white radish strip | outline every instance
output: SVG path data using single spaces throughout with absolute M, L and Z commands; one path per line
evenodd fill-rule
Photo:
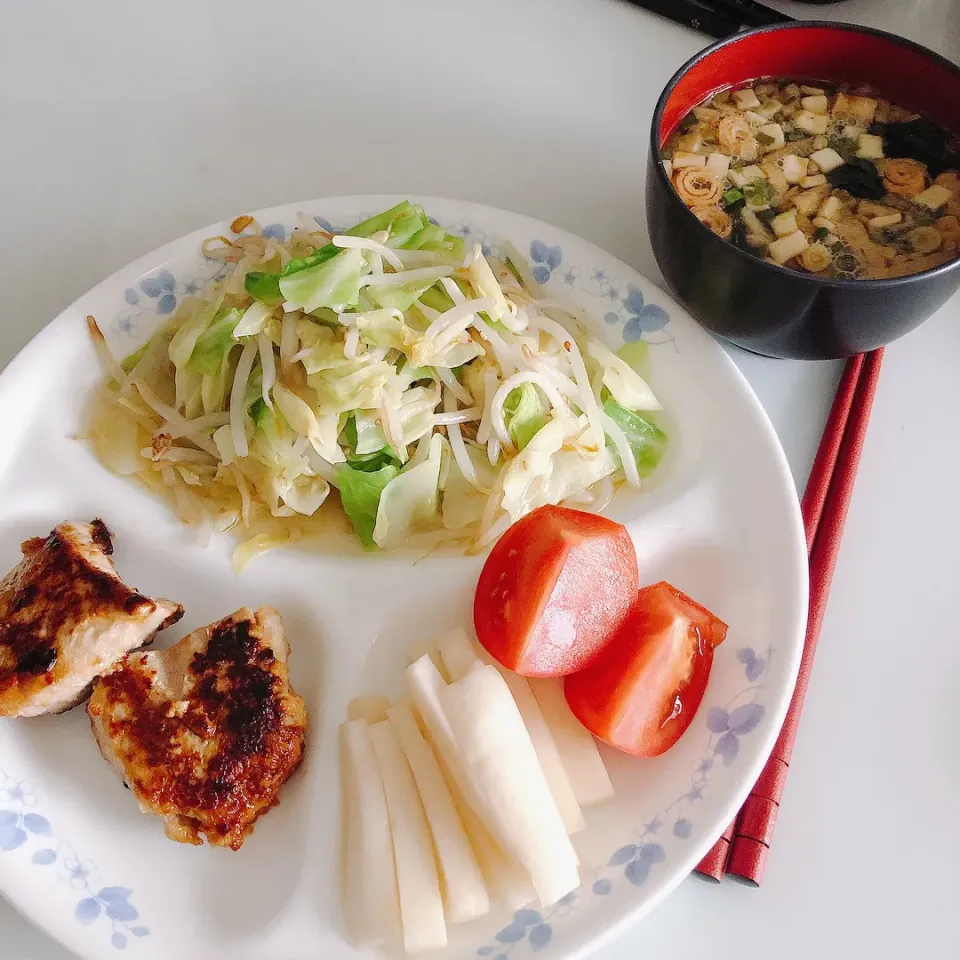
M 479 407 L 468 407 L 452 413 L 440 413 L 435 415 L 434 422 L 436 426 L 442 426 L 452 424 L 457 424 L 479 420 L 483 410 Z
M 449 423 L 446 428 L 451 451 L 459 469 L 467 481 L 476 489 L 483 493 L 489 492 L 480 481 L 473 463 L 466 449 L 459 424 L 455 423 Z M 450 390 L 444 390 L 444 411 L 449 414 L 456 413 L 456 400 Z
M 597 453 L 605 446 L 605 438 L 599 408 L 593 394 L 589 377 L 580 350 L 572 336 L 561 324 L 545 316 L 539 316 L 531 319 L 531 326 L 541 329 L 552 335 L 561 344 L 568 354 L 580 392 L 578 405 L 588 418 L 594 434 Z
M 343 898 L 348 930 L 355 945 L 363 947 L 375 946 L 390 938 L 399 927 L 399 902 L 389 821 L 382 779 L 373 753 L 366 721 L 356 720 L 340 725 L 340 736 L 344 823 L 344 862 L 345 872 Z
M 490 900 L 483 877 L 438 761 L 422 734 L 409 703 L 403 702 L 387 711 L 414 778 L 432 835 L 440 872 L 441 888 L 447 920 L 451 923 L 467 922 L 487 914 L 490 909 Z
M 458 681 L 482 662 L 476 649 L 466 633 L 462 628 L 457 628 L 440 638 L 438 642 L 440 654 L 448 677 L 452 682 Z
M 578 721 L 568 706 L 563 692 L 562 681 L 551 679 L 530 678 L 528 682 L 551 732 L 578 802 L 585 808 L 611 798 L 614 794 L 613 787 L 593 737 Z
M 569 415 L 569 407 L 554 385 L 540 373 L 533 371 L 520 371 L 505 380 L 496 391 L 491 406 L 491 425 L 496 435 L 506 449 L 513 449 L 514 444 L 506 425 L 504 417 L 504 407 L 509 394 L 516 388 L 524 383 L 532 383 L 542 389 L 550 402 L 555 414 L 561 417 Z
M 353 248 L 373 252 L 387 261 L 396 270 L 401 272 L 405 266 L 396 253 L 384 244 L 368 238 L 356 237 L 341 235 L 335 235 L 330 242 L 334 245 L 341 248 Z
M 473 397 L 459 381 L 453 372 L 448 368 L 435 368 L 437 375 L 441 381 L 460 402 L 468 405 L 473 403 Z
M 453 679 L 461 679 L 479 661 L 492 666 L 500 673 L 509 688 L 529 734 L 545 777 L 562 816 L 568 835 L 585 829 L 584 818 L 555 741 L 526 678 L 512 672 L 498 663 L 482 648 L 472 642 L 462 629 L 448 635 L 441 640 L 441 654 Z
M 267 335 L 261 332 L 257 336 L 262 374 L 262 398 L 267 407 L 272 411 L 273 407 L 270 392 L 276 380 L 276 366 L 272 343 Z
M 246 420 L 245 397 L 249 378 L 258 352 L 256 341 L 251 341 L 244 345 L 235 374 L 231 390 L 230 403 L 230 417 L 231 435 L 235 453 L 239 459 L 248 456 L 248 447 L 246 435 Z
M 447 939 L 439 881 L 429 826 L 412 773 L 404 755 L 394 727 L 388 720 L 369 726 L 370 740 L 383 783 L 392 840 L 399 896 L 404 949 L 410 955 L 445 947 Z
M 349 720 L 363 720 L 369 723 L 377 723 L 387 719 L 387 711 L 390 706 L 390 701 L 386 696 L 371 694 L 369 695 L 362 695 L 353 699 L 348 703 L 347 714 Z
M 293 361 L 293 357 L 298 352 L 300 344 L 296 326 L 296 319 L 287 313 L 283 318 L 281 324 L 280 353 L 281 369 L 288 367 Z
M 579 886 L 578 860 L 516 703 L 504 680 L 494 667 L 484 666 L 471 671 L 462 679 L 443 690 L 440 699 L 465 766 L 475 789 L 481 796 L 506 847 L 529 870 L 535 891 L 544 906 L 549 906 Z
M 493 300 L 485 298 L 471 300 L 463 300 L 441 314 L 431 322 L 424 334 L 424 339 L 430 340 L 438 337 L 440 333 L 467 320 L 466 324 L 458 327 L 458 333 L 471 324 L 473 316 L 479 312 L 492 310 L 495 305 Z
M 361 286 L 368 286 L 380 288 L 392 286 L 400 286 L 433 280 L 435 281 L 449 276 L 453 271 L 453 267 L 427 267 L 393 273 L 386 273 L 378 275 L 367 275 L 361 279 Z
M 626 479 L 629 485 L 635 489 L 639 489 L 642 485 L 637 466 L 630 444 L 621 428 L 604 412 L 601 416 L 603 426 L 608 436 L 612 439 L 617 450 Z
M 487 827 L 481 805 L 461 761 L 459 750 L 440 702 L 440 694 L 447 686 L 431 656 L 425 654 L 407 668 L 408 689 L 429 740 L 441 764 L 490 893 L 509 909 L 514 910 L 531 901 L 535 895 L 529 876 L 519 863 L 504 852 Z

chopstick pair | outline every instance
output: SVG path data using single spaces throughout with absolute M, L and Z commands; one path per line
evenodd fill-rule
M 735 819 L 695 870 L 703 876 L 718 883 L 725 873 L 755 886 L 759 885 L 764 871 L 803 706 L 843 530 L 855 480 L 884 353 L 882 349 L 848 360 L 823 433 L 802 503 L 810 570 L 810 595 L 804 648 L 795 690 L 780 734 L 763 772 Z
M 794 19 L 753 0 L 627 0 L 628 3 L 719 39 L 733 35 L 743 29 L 790 21 Z

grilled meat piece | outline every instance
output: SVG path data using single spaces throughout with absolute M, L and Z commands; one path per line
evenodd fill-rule
M 149 643 L 157 632 L 180 619 L 184 608 L 171 601 L 146 597 L 127 586 L 117 574 L 111 556 L 113 549 L 110 533 L 100 519 L 90 523 L 68 522 L 58 525 L 48 537 L 28 539 L 22 545 L 23 560 L 0 583 L 0 717 L 30 717 L 67 710 L 86 698 L 93 680 L 113 667 L 124 655 Z
M 278 802 L 279 790 L 302 762 L 307 715 L 303 699 L 289 686 L 288 650 L 279 613 L 268 607 L 253 612 L 245 608 L 215 624 L 195 630 L 167 650 L 131 654 L 114 671 L 98 681 L 87 708 L 102 755 L 115 766 L 138 800 L 141 810 L 164 817 L 166 835 L 179 842 L 202 844 L 202 833 L 210 844 L 239 849 L 258 818 Z

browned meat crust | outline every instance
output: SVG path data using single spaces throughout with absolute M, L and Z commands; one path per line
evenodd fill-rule
M 193 632 L 168 651 L 130 655 L 119 668 L 98 682 L 88 707 L 96 736 L 107 759 L 117 764 L 143 809 L 166 818 L 168 835 L 182 842 L 202 844 L 201 832 L 211 844 L 239 848 L 259 817 L 277 803 L 278 791 L 299 765 L 303 756 L 306 710 L 303 701 L 289 686 L 286 643 L 278 613 L 265 607 L 255 614 L 245 608 L 216 624 Z

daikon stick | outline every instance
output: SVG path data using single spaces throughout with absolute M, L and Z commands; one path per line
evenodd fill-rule
M 399 929 L 398 895 L 391 835 L 382 779 L 371 746 L 366 721 L 356 720 L 340 725 L 341 761 L 344 810 L 345 854 L 344 911 L 349 935 L 356 945 L 363 947 L 378 945 Z
M 466 922 L 489 913 L 490 907 L 489 897 L 483 878 L 455 804 L 436 757 L 421 732 L 409 703 L 404 702 L 388 709 L 388 714 L 413 775 L 432 835 L 438 862 L 446 917 L 450 923 Z
M 575 717 L 566 702 L 563 691 L 562 680 L 535 678 L 530 678 L 528 682 L 550 730 L 577 800 L 584 808 L 604 801 L 614 796 L 613 787 L 594 739 Z
M 480 662 L 477 650 L 466 633 L 462 628 L 458 628 L 443 636 L 438 642 L 440 655 L 449 682 L 455 682 L 461 679 L 475 666 Z
M 514 910 L 534 900 L 535 893 L 528 873 L 518 861 L 507 854 L 489 827 L 489 812 L 485 810 L 461 761 L 458 748 L 440 702 L 440 693 L 447 685 L 429 655 L 424 655 L 407 669 L 408 688 L 431 745 L 439 759 L 488 888 L 489 894 L 509 909 Z
M 370 740 L 383 782 L 393 847 L 401 915 L 404 948 L 409 955 L 446 947 L 447 937 L 437 867 L 434 857 L 430 831 L 412 773 L 404 755 L 396 731 L 388 719 L 369 727 Z
M 561 814 L 569 835 L 585 829 L 583 813 L 553 736 L 527 679 L 512 672 L 498 664 L 492 664 L 502 675 L 512 694 L 528 731 L 542 769 Z
M 364 720 L 372 724 L 386 719 L 387 709 L 390 705 L 389 699 L 381 695 L 362 695 L 350 701 L 347 710 L 348 720 Z
M 440 698 L 463 763 L 475 790 L 482 798 L 507 848 L 528 870 L 536 893 L 545 906 L 552 904 L 579 886 L 577 857 L 519 711 L 506 683 L 497 670 L 487 665 L 470 671 L 464 678 L 443 690 Z
M 545 776 L 562 815 L 568 834 L 579 832 L 586 826 L 583 815 L 553 737 L 526 679 L 498 663 L 481 647 L 473 643 L 464 631 L 460 628 L 440 640 L 440 652 L 451 681 L 459 680 L 480 661 L 496 668 L 508 685 L 523 719 Z

